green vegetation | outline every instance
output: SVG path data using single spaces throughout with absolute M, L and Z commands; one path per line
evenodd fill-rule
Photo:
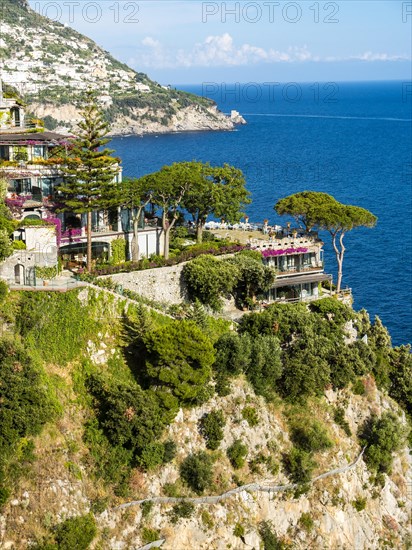
M 199 422 L 199 428 L 201 433 L 206 441 L 206 446 L 208 449 L 215 450 L 219 447 L 220 443 L 223 439 L 223 429 L 225 425 L 225 419 L 222 411 L 214 410 L 207 414 L 202 417 Z
M 125 262 L 127 257 L 127 252 L 128 244 L 124 238 L 117 238 L 111 242 L 111 263 L 115 265 Z
M 235 469 L 239 469 L 243 467 L 245 463 L 248 452 L 248 447 L 238 438 L 227 450 L 227 455 L 232 465 Z
M 76 550 L 87 550 L 97 533 L 95 521 L 92 515 L 90 514 L 84 516 L 79 516 L 67 519 L 62 523 L 57 526 L 55 537 L 59 550 L 72 550 L 76 547 Z
M 259 417 L 255 407 L 253 407 L 247 406 L 249 407 L 245 407 L 242 411 L 242 418 L 246 420 L 251 428 L 259 424 Z
M 0 398 L 0 507 L 4 504 L 20 472 L 15 463 L 19 461 L 23 464 L 32 460 L 31 453 L 33 449 L 28 438 L 39 434 L 45 423 L 54 419 L 59 411 L 50 381 L 45 374 L 41 366 L 32 358 L 27 350 L 19 342 L 3 337 L 0 341 L 0 361 L 1 373 Z
M 305 531 L 309 532 L 313 529 L 314 525 L 314 521 L 310 513 L 306 512 L 302 513 L 299 519 L 299 524 Z
M 366 507 L 366 502 L 367 504 L 366 498 L 362 497 L 359 497 L 352 501 L 352 506 L 359 512 L 363 511 Z
M 62 210 L 77 213 L 87 213 L 87 269 L 90 273 L 92 265 L 92 246 L 91 242 L 92 224 L 92 212 L 98 209 L 105 208 L 117 204 L 116 188 L 112 183 L 118 171 L 117 159 L 110 156 L 112 152 L 104 147 L 110 140 L 105 137 L 109 129 L 104 119 L 103 114 L 98 104 L 95 94 L 90 88 L 86 93 L 81 113 L 82 119 L 79 125 L 78 136 L 71 142 L 71 147 L 64 155 L 65 172 L 64 177 L 64 182 L 59 188 L 62 193 L 62 199 L 63 203 Z
M 155 389 L 157 395 L 162 395 L 175 408 L 180 403 L 187 405 L 201 403 L 209 397 L 208 386 L 212 372 L 211 368 L 214 360 L 214 350 L 209 338 L 205 336 L 199 327 L 192 321 L 173 321 L 166 326 L 153 331 L 146 335 L 145 342 L 145 369 L 144 374 L 149 385 Z
M 299 448 L 293 447 L 291 451 L 286 455 L 284 457 L 284 466 L 291 479 L 294 483 L 307 484 L 311 479 L 313 470 L 316 466 L 316 462 L 312 459 L 312 454 Z
M 259 524 L 259 533 L 263 543 L 263 550 L 286 550 L 287 546 L 282 542 L 278 538 L 274 529 L 273 525 L 268 521 L 264 521 Z
M 281 215 L 285 214 L 293 216 L 299 223 L 303 223 L 308 231 L 315 227 L 319 229 L 328 231 L 332 238 L 332 243 L 338 266 L 337 291 L 340 291 L 342 276 L 342 272 L 345 249 L 343 243 L 343 239 L 346 233 L 357 227 L 374 227 L 378 219 L 372 213 L 365 209 L 355 206 L 342 204 L 331 196 L 325 193 L 309 191 L 305 191 L 288 196 L 278 201 L 275 206 L 276 212 Z
M 245 250 L 226 260 L 220 260 L 208 255 L 197 258 L 184 267 L 183 276 L 187 286 L 189 295 L 192 300 L 197 300 L 217 311 L 222 308 L 222 299 L 233 295 L 239 307 L 253 307 L 257 296 L 269 289 L 275 278 L 274 270 L 264 265 L 260 257 L 256 257 L 254 252 Z
M 180 476 L 194 492 L 200 495 L 208 488 L 211 486 L 213 475 L 213 468 L 212 470 L 213 462 L 211 456 L 204 452 L 198 452 L 187 456 L 182 463 L 180 469 Z
M 173 506 L 170 515 L 171 515 L 172 523 L 177 523 L 180 518 L 186 519 L 191 517 L 193 515 L 195 508 L 194 504 L 188 501 L 183 501 Z
M 379 473 L 390 473 L 393 459 L 393 453 L 398 450 L 404 445 L 407 433 L 400 423 L 395 414 L 388 412 L 383 413 L 381 417 L 371 416 L 366 422 L 359 435 L 361 442 L 367 446 L 364 454 L 364 458 L 369 467 Z

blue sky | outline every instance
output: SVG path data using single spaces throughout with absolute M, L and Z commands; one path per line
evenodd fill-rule
M 227 2 L 187 0 L 106 1 L 68 0 L 58 2 L 29 0 L 33 9 L 70 25 L 93 39 L 117 58 L 164 84 L 202 83 L 206 81 L 231 82 L 382 80 L 391 79 L 411 80 L 411 53 L 412 1 L 384 0 L 347 0 L 332 2 L 305 0 L 297 2 L 269 1 Z

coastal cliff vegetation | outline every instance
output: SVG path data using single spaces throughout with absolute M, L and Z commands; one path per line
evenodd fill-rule
M 346 464 L 364 448 L 364 491 L 354 499 L 353 511 L 367 509 L 377 522 L 376 511 L 368 499 L 377 498 L 389 482 L 403 492 L 398 458 L 406 443 L 411 412 L 412 361 L 409 347 L 392 348 L 388 332 L 377 317 L 373 323 L 365 311 L 358 312 L 330 297 L 307 304 L 274 304 L 261 313 L 247 313 L 237 327 L 222 319 L 209 316 L 199 303 L 196 314 L 179 320 L 107 293 L 89 288 L 62 293 L 6 292 L 1 292 L 1 319 L 3 331 L 0 343 L 1 379 L 0 392 L 1 502 L 4 525 L 2 542 L 13 541 L 17 548 L 74 548 L 88 548 L 92 540 L 101 548 L 113 548 L 116 540 L 147 542 L 162 538 L 173 540 L 169 526 L 193 521 L 206 530 L 214 523 L 207 510 L 184 500 L 197 495 L 218 495 L 237 486 L 269 479 L 298 484 L 287 498 L 295 502 L 314 502 L 295 529 L 305 533 L 306 548 L 327 537 L 316 513 L 316 487 L 309 482 L 331 464 Z M 266 548 L 271 535 L 285 547 L 293 548 L 293 538 L 274 524 L 251 519 L 245 525 L 241 511 L 228 504 L 234 515 L 226 518 L 224 536 L 240 539 L 251 532 Z M 109 511 L 123 502 L 148 498 L 136 520 L 130 514 L 107 523 Z M 54 478 L 66 480 L 80 494 L 63 496 L 60 506 L 42 484 Z M 398 544 L 406 541 L 407 529 L 398 525 L 397 530 L 379 535 Z M 181 503 L 157 506 L 155 514 L 150 496 L 181 497 Z M 117 530 L 129 520 L 132 527 L 127 536 Z M 42 509 L 35 503 L 35 491 L 41 491 Z M 16 505 L 23 520 L 17 523 Z M 355 422 L 353 406 L 359 411 Z M 395 458 L 396 476 L 392 477 Z

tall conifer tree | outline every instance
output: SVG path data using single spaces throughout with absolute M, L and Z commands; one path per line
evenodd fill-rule
M 62 211 L 68 211 L 87 214 L 87 270 L 91 271 L 92 251 L 91 233 L 92 229 L 92 212 L 101 209 L 116 205 L 118 200 L 116 192 L 116 185 L 113 181 L 119 171 L 118 160 L 110 155 L 114 152 L 104 147 L 110 140 L 105 137 L 108 131 L 108 126 L 98 105 L 95 94 L 92 90 L 87 90 L 83 107 L 81 112 L 82 120 L 78 125 L 79 129 L 76 137 L 73 141 L 65 160 L 65 170 L 64 181 L 60 188 L 64 198 Z

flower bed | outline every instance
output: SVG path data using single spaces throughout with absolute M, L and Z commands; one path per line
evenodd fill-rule
M 91 275 L 96 276 L 112 275 L 113 274 L 130 272 L 176 265 L 190 260 L 205 254 L 217 255 L 232 254 L 239 252 L 250 247 L 235 244 L 227 244 L 217 248 L 190 250 L 184 251 L 179 255 L 166 260 L 163 258 L 156 258 L 155 260 L 143 259 L 138 262 L 127 262 L 117 265 L 106 265 L 96 269 L 92 270 Z M 80 276 L 85 270 L 79 270 Z

